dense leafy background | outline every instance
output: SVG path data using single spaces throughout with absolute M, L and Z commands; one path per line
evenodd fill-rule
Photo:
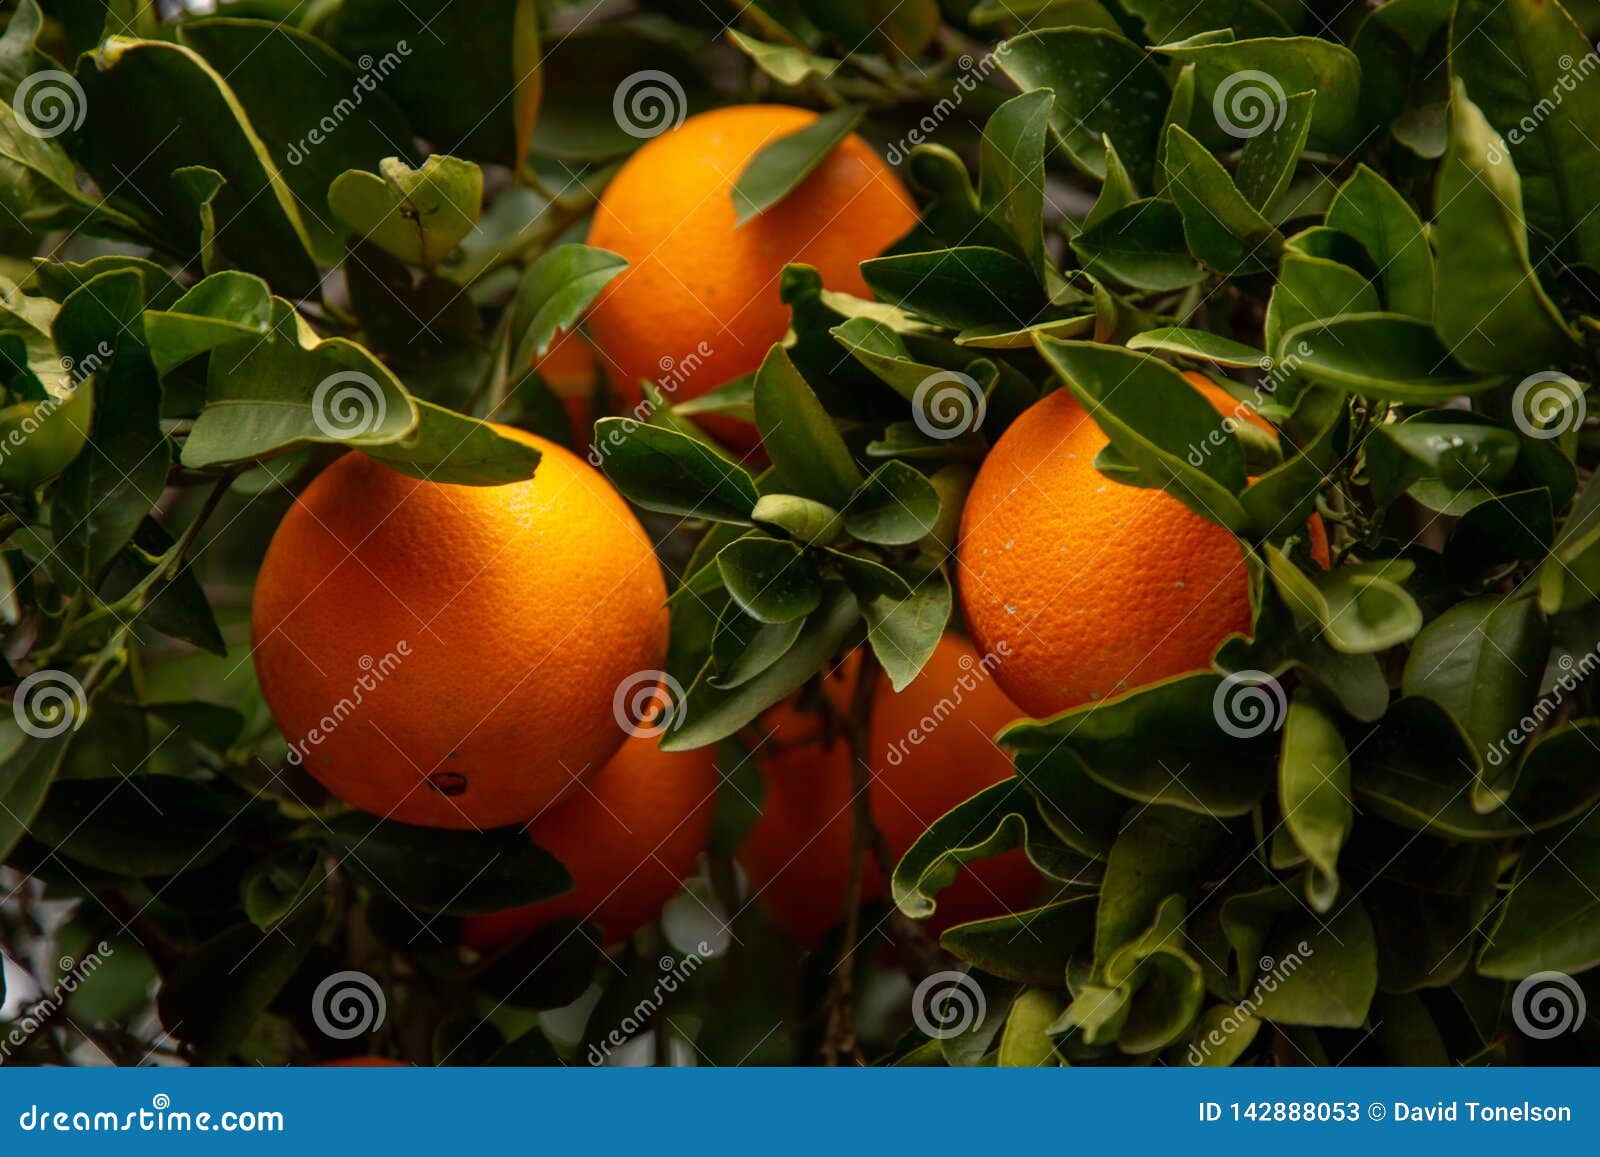
M 309 1060 L 358 1047 L 454 1062 L 551 1063 L 611 1030 L 653 987 L 659 955 L 697 944 L 696 903 L 609 959 L 559 927 L 484 962 L 458 952 L 455 918 L 559 892 L 566 876 L 515 833 L 428 833 L 345 814 L 287 761 L 246 661 L 249 583 L 293 491 L 346 443 L 430 478 L 482 484 L 528 477 L 537 456 L 478 422 L 487 416 L 568 440 L 562 408 L 529 364 L 618 271 L 616 258 L 581 244 L 593 200 L 638 138 L 611 111 L 618 86 L 646 68 L 671 75 L 688 110 L 751 98 L 805 104 L 829 115 L 743 174 L 734 201 L 745 216 L 772 205 L 852 125 L 884 151 L 919 193 L 922 227 L 864 269 L 876 303 L 832 293 L 801 265 L 784 275 L 793 339 L 711 398 L 598 423 L 607 473 L 663 534 L 662 557 L 698 597 L 675 602 L 671 671 L 688 692 L 677 747 L 722 743 L 735 778 L 699 892 L 714 911 L 736 913 L 730 941 L 656 1019 L 656 1056 L 730 1064 L 814 1059 L 838 943 L 803 959 L 740 898 L 729 855 L 752 817 L 740 729 L 850 646 L 870 646 L 897 687 L 913 676 L 952 614 L 949 518 L 970 465 L 1045 390 L 1070 388 L 1111 438 L 1097 465 L 1118 484 L 1160 487 L 1239 536 L 1251 559 L 1255 628 L 1220 649 L 1214 668 L 1006 733 L 1023 773 L 937 823 L 893 872 L 900 909 L 925 916 L 956 862 L 1020 846 L 1071 894 L 1047 909 L 950 930 L 942 941 L 985 992 L 987 1016 L 943 1041 L 907 1028 L 914 953 L 857 952 L 859 1033 L 871 1052 L 904 1063 L 1184 1063 L 1208 1039 L 1206 1063 L 1447 1063 L 1589 1058 L 1593 1027 L 1539 1043 L 1514 1026 L 1514 982 L 1547 969 L 1579 977 L 1600 962 L 1600 685 L 1587 676 L 1600 643 L 1600 438 L 1584 414 L 1595 367 L 1600 267 L 1600 6 L 1584 0 L 1413 0 L 1325 5 L 1292 0 L 784 0 L 752 5 L 238 0 L 213 17 L 180 19 L 153 3 L 22 0 L 0 39 L 0 433 L 43 422 L 0 468 L 5 684 L 56 671 L 84 690 L 65 727 L 42 738 L 0 718 L 4 946 L 40 985 L 101 939 L 116 950 L 13 1060 Z M 347 966 L 382 978 L 391 1013 L 377 1042 L 335 1043 L 307 1023 L 313 986 Z M 317 384 L 344 372 L 367 381 L 383 417 L 342 438 L 318 421 Z M 954 371 L 983 395 L 982 426 L 930 433 L 919 386 Z M 1220 427 L 1175 370 L 1208 372 L 1273 420 L 1276 436 Z M 69 74 L 81 97 L 57 132 L 28 131 L 30 77 Z M 771 467 L 738 461 L 693 423 L 710 412 L 754 420 Z M 1220 694 L 1261 693 L 1274 724 L 1245 739 L 1216 726 Z M 1334 567 L 1309 562 L 1303 527 L 1318 511 L 1333 535 Z M 593 1011 L 535 1018 L 589 991 Z M 1298 953 L 1304 966 L 1265 988 L 1275 965 Z

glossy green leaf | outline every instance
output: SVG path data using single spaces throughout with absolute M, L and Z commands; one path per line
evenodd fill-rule
M 868 627 L 868 641 L 895 691 L 901 691 L 916 677 L 932 654 L 951 616 L 953 600 L 949 581 L 942 570 L 936 570 L 914 582 L 909 598 L 878 598 L 862 603 L 862 613 Z
M 1296 372 L 1320 384 L 1370 398 L 1418 404 L 1438 404 L 1462 394 L 1483 392 L 1504 381 L 1499 374 L 1472 371 L 1457 361 L 1431 325 L 1405 315 L 1386 313 L 1349 313 L 1342 316 L 1300 324 L 1283 335 L 1282 348 L 1294 354 Z
M 452 253 L 477 222 L 483 195 L 483 175 L 476 164 L 436 153 L 415 170 L 399 157 L 386 157 L 380 162 L 377 173 L 354 168 L 341 174 L 328 189 L 330 213 L 349 231 L 405 262 L 432 269 Z
M 1385 305 L 1389 312 L 1404 314 L 1427 322 L 1433 318 L 1435 292 L 1434 260 L 1422 224 L 1413 208 L 1383 177 L 1365 165 L 1360 165 L 1340 188 L 1326 215 L 1326 226 L 1340 230 L 1360 242 L 1378 269 Z
M 865 542 L 886 546 L 909 545 L 920 541 L 933 530 L 940 513 L 940 497 L 930 481 L 917 469 L 903 462 L 890 460 L 878 467 L 848 499 L 843 511 L 845 528 L 851 536 Z
M 820 605 L 824 589 L 814 565 L 793 542 L 750 535 L 727 546 L 717 556 L 724 583 L 733 599 L 748 614 L 763 623 L 785 623 L 806 617 Z
M 605 418 L 596 424 L 595 445 L 602 449 L 601 468 L 609 479 L 632 501 L 650 510 L 687 517 L 704 517 L 726 522 L 748 522 L 759 496 L 753 479 L 744 469 L 703 442 L 668 429 L 636 423 L 626 418 Z
M 755 377 L 754 396 L 756 423 L 767 451 L 772 458 L 779 488 L 841 509 L 864 480 L 833 420 L 780 344 L 772 346 Z
M 863 106 L 845 106 L 825 113 L 801 129 L 772 141 L 756 153 L 741 172 L 731 191 L 738 226 L 742 225 L 778 203 L 798 187 L 825 157 L 855 129 L 864 114 Z
M 1344 741 L 1334 718 L 1311 696 L 1301 690 L 1289 704 L 1278 771 L 1278 798 L 1284 826 L 1315 872 L 1308 899 L 1319 912 L 1329 911 L 1339 891 L 1338 856 L 1354 822 L 1350 785 L 1350 767 Z
M 1107 214 L 1072 239 L 1072 247 L 1087 271 L 1131 288 L 1158 291 L 1181 289 L 1204 280 L 1208 274 L 1189 254 L 1181 215 L 1169 200 L 1146 199 L 1132 202 Z
M 512 364 L 524 367 L 548 351 L 557 334 L 573 328 L 604 287 L 626 269 L 626 260 L 608 251 L 574 244 L 556 246 L 543 254 L 524 274 L 512 305 L 511 326 L 516 337 Z

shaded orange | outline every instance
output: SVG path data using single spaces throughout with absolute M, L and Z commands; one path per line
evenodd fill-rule
M 869 740 L 872 769 L 869 791 L 872 815 L 896 861 L 932 822 L 973 795 L 1014 773 L 1009 757 L 991 741 L 994 734 L 1022 714 L 994 682 L 967 641 L 947 633 L 918 677 L 899 695 L 883 681 L 875 694 Z M 826 743 L 820 713 L 807 712 L 792 699 L 764 714 L 760 726 L 771 738 L 757 757 L 766 790 L 761 818 L 737 853 L 754 895 L 778 923 L 804 944 L 813 945 L 842 917 L 853 849 L 852 791 L 848 745 L 841 735 Z M 970 864 L 937 898 L 937 910 L 928 923 L 935 934 L 951 925 L 1025 908 L 1040 888 L 1041 878 L 1019 850 Z M 857 669 L 853 662 L 827 680 L 827 695 L 841 714 L 847 712 Z M 883 896 L 885 883 L 869 857 L 862 887 L 865 899 Z M 925 738 L 914 743 L 913 728 Z
M 570 330 L 559 334 L 543 356 L 534 358 L 532 365 L 546 385 L 560 400 L 568 416 L 574 447 L 585 448 L 591 443 L 594 414 L 594 394 L 597 381 L 597 366 L 594 353 L 581 336 Z
M 1062 388 L 1043 398 L 1013 423 L 986 456 L 964 508 L 958 558 L 960 603 L 976 644 L 983 649 L 1008 648 L 996 680 L 1029 714 L 1045 717 L 1167 677 L 1208 667 L 1213 653 L 1226 635 L 1250 627 L 1248 584 L 1242 548 L 1233 533 L 1198 516 L 1165 492 L 1117 484 L 1098 472 L 1092 462 L 1108 440 L 1071 394 Z M 1222 413 L 1273 430 L 1259 414 L 1195 372 L 1184 375 Z M 1312 554 L 1327 559 L 1327 540 L 1320 519 L 1312 519 Z
M 857 267 L 908 232 L 917 221 L 914 202 L 897 176 L 860 136 L 850 134 L 783 200 L 739 227 L 730 191 L 750 160 L 765 146 L 814 122 L 815 113 L 782 105 L 742 105 L 700 114 L 648 142 L 625 163 L 602 194 L 587 243 L 625 256 L 630 266 L 606 287 L 589 313 L 588 328 L 620 393 L 631 406 L 642 398 L 640 380 L 658 382 L 677 400 L 692 398 L 758 367 L 771 345 L 783 338 L 790 321 L 779 296 L 779 276 L 785 263 L 798 262 L 817 267 L 827 288 L 864 296 L 869 293 Z M 707 426 L 748 446 L 754 437 L 747 424 L 710 420 Z
M 252 616 L 255 666 L 264 696 L 286 738 L 313 775 L 343 801 L 392 820 L 449 828 L 485 828 L 526 821 L 609 760 L 626 737 L 613 712 L 613 695 L 625 678 L 661 666 L 667 638 L 664 582 L 649 541 L 629 507 L 603 477 L 568 451 L 532 434 L 501 428 L 542 451 L 533 479 L 492 488 L 429 483 L 404 475 L 359 452 L 347 453 L 315 479 L 280 522 L 258 574 Z
M 623 941 L 657 916 L 664 904 L 678 893 L 710 837 L 718 781 L 713 747 L 678 753 L 662 753 L 656 737 L 641 735 L 629 739 L 612 759 L 580 789 L 533 820 L 527 827 L 533 841 L 560 859 L 574 879 L 574 889 L 541 903 L 463 921 L 462 943 L 487 952 L 553 921 L 568 918 L 591 920 L 600 926 L 607 944 Z

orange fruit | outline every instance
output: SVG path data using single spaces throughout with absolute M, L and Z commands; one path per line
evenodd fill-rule
M 871 758 L 870 800 L 872 815 L 896 861 L 936 819 L 978 792 L 1014 774 L 1008 755 L 992 742 L 996 732 L 1022 714 L 997 685 L 970 645 L 956 635 L 945 635 L 920 675 L 899 695 L 884 680 L 875 693 L 869 739 Z M 766 786 L 762 815 L 737 854 L 755 897 L 782 927 L 803 943 L 814 944 L 842 917 L 853 847 L 851 762 L 845 738 L 825 736 L 821 714 L 804 711 L 792 699 L 764 714 L 759 725 L 770 737 L 756 757 Z M 972 863 L 937 898 L 937 909 L 929 924 L 935 930 L 1028 907 L 1042 880 L 1019 850 Z M 857 665 L 849 661 L 826 680 L 826 695 L 840 713 L 848 711 Z M 869 856 L 863 881 L 863 898 L 882 896 L 885 882 Z
M 608 944 L 625 940 L 650 921 L 679 890 L 709 840 L 718 780 L 713 747 L 678 753 L 661 752 L 655 736 L 643 733 L 630 739 L 593 778 L 528 824 L 532 841 L 559 858 L 573 877 L 574 889 L 544 902 L 463 921 L 463 943 L 487 952 L 557 919 L 578 918 L 598 923 Z
M 597 380 L 597 367 L 593 352 L 583 338 L 570 331 L 559 334 L 544 355 L 533 360 L 532 367 L 556 397 L 560 399 L 567 414 L 573 437 L 573 445 L 580 448 L 586 447 L 591 443 L 594 414 L 594 392 Z
M 284 516 L 261 564 L 251 615 L 255 665 L 263 694 L 297 761 L 346 803 L 397 821 L 449 828 L 486 828 L 525 821 L 608 761 L 626 737 L 612 705 L 622 683 L 662 664 L 667 636 L 664 580 L 648 539 L 626 503 L 601 475 L 568 451 L 534 435 L 502 428 L 543 453 L 532 480 L 485 487 L 430 483 L 402 474 L 359 452 L 348 453 L 319 475 Z
M 860 136 L 851 134 L 782 200 L 739 227 L 730 191 L 748 163 L 763 147 L 816 121 L 816 113 L 783 105 L 740 105 L 697 115 L 645 144 L 626 162 L 604 191 L 591 225 L 587 243 L 625 256 L 630 265 L 604 289 L 588 315 L 588 330 L 622 396 L 632 405 L 642 398 L 641 379 L 656 382 L 676 401 L 692 398 L 758 367 L 771 346 L 786 335 L 789 313 L 779 298 L 779 276 L 785 263 L 798 262 L 817 267 L 827 288 L 868 296 L 858 267 L 909 231 L 917 221 L 916 205 L 897 176 Z M 708 421 L 713 430 L 749 446 L 754 433 L 743 423 Z
M 1004 656 L 995 677 L 1011 698 L 1035 717 L 1048 716 L 1158 680 L 1210 666 L 1212 653 L 1228 634 L 1249 629 L 1251 613 L 1242 547 L 1231 532 L 1202 518 L 1163 491 L 1116 484 L 1098 472 L 1092 462 L 1108 440 L 1070 392 L 1060 388 L 1031 407 L 1010 426 L 985 458 L 965 504 L 957 556 L 961 606 L 977 647 Z M 1185 375 L 1220 412 L 1271 431 L 1264 418 L 1197 373 Z M 1312 519 L 1312 550 L 1326 560 L 1326 542 L 1319 519 Z

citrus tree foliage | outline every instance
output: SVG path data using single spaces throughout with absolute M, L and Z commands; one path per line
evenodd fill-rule
M 732 196 L 743 220 L 776 205 L 849 130 L 863 132 L 917 191 L 920 227 L 862 269 L 875 301 L 837 293 L 799 264 L 777 286 L 792 326 L 755 373 L 699 398 L 598 420 L 594 446 L 607 477 L 659 527 L 676 580 L 669 673 L 684 692 L 668 749 L 723 744 L 730 781 L 710 857 L 709 888 L 740 911 L 729 855 L 752 819 L 738 751 L 746 726 L 851 648 L 868 647 L 896 689 L 913 678 L 954 616 L 954 525 L 966 479 L 1010 421 L 1049 390 L 1070 389 L 1110 439 L 1096 463 L 1109 485 L 1159 488 L 1238 537 L 1249 567 L 1253 622 L 1200 671 L 1005 731 L 1020 774 L 947 814 L 892 868 L 892 901 L 907 918 L 928 917 L 960 864 L 1019 848 L 1063 889 L 1051 906 L 944 932 L 983 1013 L 951 1035 L 898 1011 L 860 1031 L 892 1063 L 1462 1063 L 1587 1056 L 1583 1033 L 1537 1044 L 1513 990 L 1526 976 L 1557 971 L 1579 999 L 1600 956 L 1600 655 L 1600 439 L 1587 415 L 1600 333 L 1600 5 L 1569 0 L 1390 0 L 1386 3 L 949 0 L 744 5 L 726 26 L 705 6 L 661 1 L 598 23 L 573 6 L 518 0 L 222 4 L 220 15 L 179 19 L 156 4 L 20 2 L 0 36 L 0 436 L 2 677 L 18 709 L 0 720 L 0 854 L 34 899 L 79 901 L 63 926 L 13 900 L 3 912 L 8 948 L 49 931 L 52 960 L 106 949 L 27 1057 L 303 1061 L 347 1048 L 310 1027 L 311 988 L 346 966 L 385 979 L 389 1052 L 461 1063 L 555 1063 L 651 1002 L 662 942 L 652 934 L 607 961 L 564 924 L 481 961 L 457 950 L 456 919 L 558 895 L 568 875 L 517 831 L 460 834 L 388 825 L 328 802 L 292 763 L 249 675 L 248 592 L 261 549 L 297 485 L 345 446 L 431 479 L 483 486 L 530 477 L 539 456 L 485 418 L 570 441 L 562 405 L 528 365 L 581 317 L 622 263 L 581 241 L 596 194 L 642 137 L 614 105 L 629 77 L 653 69 L 685 110 L 757 98 L 828 110 L 742 173 Z M 800 964 L 753 911 L 734 922 L 734 945 L 672 995 L 672 1036 L 717 1063 L 813 1059 L 834 950 Z M 1205 373 L 1271 421 L 1270 434 L 1196 404 L 1182 370 Z M 576 1045 L 528 1014 L 569 1004 L 594 984 L 602 995 Z M 766 458 L 736 454 L 696 422 L 709 415 L 754 423 Z M 863 973 L 913 967 L 909 952 L 857 959 Z M 1332 540 L 1328 566 L 1307 548 L 1313 516 Z

